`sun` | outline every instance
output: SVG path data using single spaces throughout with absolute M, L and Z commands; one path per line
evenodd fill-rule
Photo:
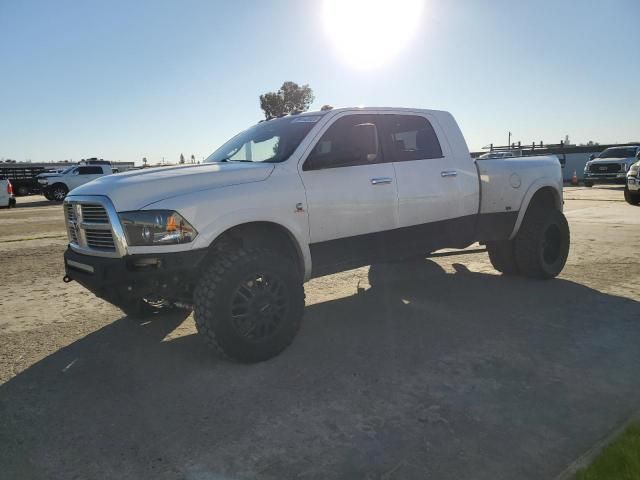
M 324 0 L 322 8 L 322 16 L 325 32 L 342 59 L 354 68 L 369 69 L 380 67 L 388 63 L 409 44 L 416 32 L 421 20 L 424 0 Z

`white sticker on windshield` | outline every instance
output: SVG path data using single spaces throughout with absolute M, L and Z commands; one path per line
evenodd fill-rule
M 314 123 L 318 121 L 318 120 L 322 118 L 322 116 L 303 116 L 293 119 L 291 123 Z

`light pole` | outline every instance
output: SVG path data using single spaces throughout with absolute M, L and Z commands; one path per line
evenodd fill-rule
M 510 151 L 511 145 L 511 140 L 510 142 L 511 136 L 512 135 L 510 131 L 508 133 L 508 144 L 507 144 Z

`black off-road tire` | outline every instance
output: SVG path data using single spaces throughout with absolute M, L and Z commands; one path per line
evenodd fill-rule
M 554 209 L 547 209 L 534 206 L 528 209 L 515 241 L 515 258 L 520 273 L 528 277 L 542 279 L 549 279 L 555 277 L 562 271 L 568 256 L 570 244 L 570 233 L 567 221 L 562 212 Z
M 255 363 L 269 359 L 279 354 L 291 343 L 299 330 L 304 312 L 304 292 L 302 279 L 294 264 L 289 258 L 272 250 L 259 248 L 253 249 L 235 248 L 219 253 L 204 272 L 194 291 L 194 316 L 197 330 L 204 339 L 221 355 L 243 363 Z M 271 278 L 274 285 L 278 285 L 278 293 L 284 292 L 285 300 L 278 300 L 275 307 L 271 306 L 269 300 L 259 300 L 260 293 L 254 295 L 252 302 L 248 302 L 246 307 L 248 315 L 244 321 L 260 326 L 249 327 L 248 332 L 242 332 L 239 323 L 243 320 L 234 319 L 233 315 L 237 315 L 237 307 L 238 292 L 251 282 L 250 278 L 261 278 Z M 272 314 L 260 306 L 260 301 L 264 301 L 269 309 L 279 310 L 278 325 L 274 327 L 264 327 L 262 323 L 270 320 L 262 320 Z M 258 339 L 250 337 L 270 329 L 274 330 L 264 338 Z M 262 291 L 272 290 L 268 282 Z
M 487 242 L 486 246 L 492 266 L 498 271 L 506 275 L 517 275 L 519 271 L 515 256 L 515 242 L 512 240 L 507 240 L 503 241 L 499 241 Z
M 17 196 L 25 196 L 29 194 L 29 189 L 27 186 L 21 185 L 16 188 L 16 192 L 15 192 Z
M 625 201 L 631 205 L 636 205 L 640 204 L 640 194 L 635 194 L 630 192 L 626 186 L 625 185 L 624 193 L 624 197 Z
M 593 187 L 594 183 L 590 181 L 584 181 L 584 186 L 589 188 Z

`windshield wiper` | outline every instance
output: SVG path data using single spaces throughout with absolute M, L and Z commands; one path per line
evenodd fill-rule
M 224 158 L 216 161 L 221 163 L 226 162 L 245 162 L 254 163 L 250 160 L 244 160 L 246 159 L 238 160 L 231 160 L 231 157 L 226 157 Z

